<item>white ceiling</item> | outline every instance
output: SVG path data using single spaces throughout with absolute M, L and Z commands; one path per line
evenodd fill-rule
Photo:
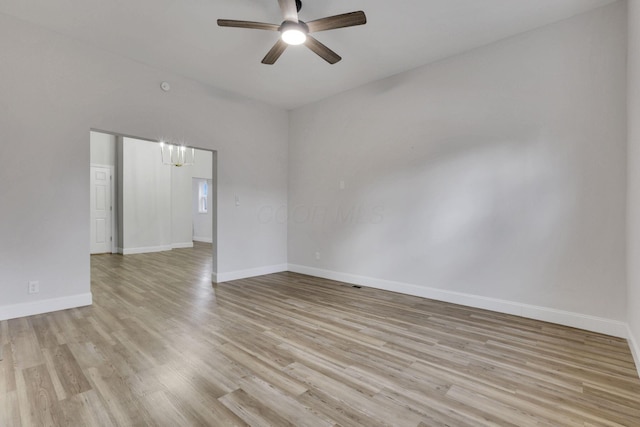
M 276 32 L 217 27 L 217 18 L 259 21 L 279 24 L 282 20 L 277 0 L 0 0 L 0 13 L 11 15 L 141 62 L 197 80 L 210 85 L 289 109 L 315 101 L 371 81 L 376 80 L 605 5 L 615 0 L 304 0 L 300 18 L 305 21 L 357 10 L 366 11 L 368 23 L 362 26 L 317 33 L 315 37 L 344 58 L 337 65 L 329 65 L 303 46 L 290 47 L 273 67 L 259 63 L 278 38 Z

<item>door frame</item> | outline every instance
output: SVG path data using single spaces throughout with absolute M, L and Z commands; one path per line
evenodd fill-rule
M 213 208 L 212 229 L 212 241 L 213 239 L 211 258 L 212 256 L 211 279 L 213 283 L 218 283 L 217 277 L 219 273 L 218 270 L 219 250 L 218 243 L 218 218 L 220 214 L 219 210 L 218 189 L 219 185 L 218 172 L 219 168 L 218 157 L 218 149 L 206 148 L 196 145 L 191 145 L 187 148 L 194 148 L 199 150 L 212 152 L 212 188 L 211 186 L 212 198 L 209 205 Z M 89 132 L 97 132 L 115 136 L 119 138 L 125 137 L 159 143 L 158 139 L 149 138 L 91 127 Z M 112 186 L 112 195 L 115 190 L 115 196 L 121 197 L 115 186 L 120 184 L 118 175 L 115 175 L 114 181 L 116 185 Z M 123 225 L 118 222 L 117 211 L 114 219 L 116 227 L 120 228 Z M 123 208 L 119 204 L 119 200 L 115 198 L 114 207 L 119 210 Z M 115 173 L 120 175 L 121 171 L 117 168 L 118 158 L 118 154 L 116 154 L 116 160 Z M 122 253 L 121 248 L 116 247 L 113 253 Z M 118 245 L 122 246 L 122 242 L 118 241 Z M 88 137 L 90 144 L 90 133 Z M 121 230 L 117 229 L 119 235 Z
M 117 212 L 117 202 L 115 188 L 116 190 L 116 184 L 115 165 L 107 165 L 94 163 L 90 163 L 90 172 L 92 167 L 96 167 L 109 169 L 110 178 L 111 196 L 111 208 L 110 212 L 111 220 L 111 253 L 117 253 L 116 239 L 112 238 L 117 235 L 117 215 L 114 214 Z M 91 188 L 90 191 L 94 191 Z

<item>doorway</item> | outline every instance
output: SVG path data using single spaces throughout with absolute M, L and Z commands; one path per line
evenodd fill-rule
M 217 250 L 215 246 L 217 233 L 217 155 L 215 151 L 191 147 L 197 154 L 194 165 L 177 167 L 163 163 L 160 142 L 108 132 L 92 130 L 90 134 L 90 161 L 91 241 L 90 254 L 111 253 L 127 256 L 141 253 L 170 251 L 174 249 L 192 248 L 194 241 L 211 243 L 212 274 L 217 272 Z M 205 214 L 198 213 L 198 220 L 206 219 L 210 234 L 194 236 L 194 231 L 204 229 L 193 225 L 192 183 L 194 178 L 205 179 L 208 187 Z
M 112 233 L 113 215 L 113 167 L 104 165 L 92 165 L 90 167 L 90 184 L 91 188 L 90 195 L 90 221 L 91 225 L 90 232 L 90 254 L 113 253 L 113 237 Z

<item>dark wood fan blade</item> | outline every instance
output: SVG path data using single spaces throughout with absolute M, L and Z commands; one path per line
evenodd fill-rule
M 367 20 L 364 11 L 358 11 L 319 19 L 307 23 L 310 32 L 315 32 L 360 25 L 366 24 Z
M 298 22 L 298 15 L 297 8 L 295 0 L 278 0 L 285 21 Z
M 283 41 L 279 39 L 263 59 L 261 63 L 270 65 L 274 64 L 286 49 L 288 44 Z
M 230 27 L 243 28 L 264 30 L 279 31 L 279 25 L 272 24 L 268 23 L 255 22 L 251 21 L 231 20 L 225 19 L 218 19 L 217 24 L 222 27 Z
M 340 61 L 342 58 L 337 54 L 320 42 L 307 34 L 307 38 L 305 44 L 308 48 L 318 55 L 331 64 L 334 64 Z

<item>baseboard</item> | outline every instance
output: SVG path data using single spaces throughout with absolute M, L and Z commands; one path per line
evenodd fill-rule
M 591 331 L 621 338 L 627 338 L 628 334 L 626 323 L 609 319 L 543 307 L 524 304 L 516 302 L 438 289 L 411 284 L 386 280 L 315 268 L 301 265 L 289 264 L 288 269 L 289 271 L 362 286 L 381 289 L 446 302 L 539 320 Z
M 289 265 L 285 264 L 266 266 L 256 268 L 222 273 L 212 273 L 212 280 L 214 283 L 218 283 L 247 278 L 276 273 L 287 271 Z
M 173 243 L 170 245 L 166 245 L 149 247 L 127 248 L 118 248 L 118 252 L 124 255 L 138 254 L 147 253 L 152 253 L 156 252 L 169 251 L 173 249 L 188 248 L 193 248 L 193 241 L 189 242 L 177 243 Z
M 92 293 L 88 293 L 75 295 L 66 297 L 62 297 L 5 306 L 0 306 L 0 320 L 5 320 L 62 310 L 91 305 L 92 303 Z
M 122 248 L 122 254 L 125 255 L 148 253 L 167 251 L 171 251 L 172 247 L 171 245 L 164 245 L 162 246 L 145 247 L 131 248 Z
M 206 243 L 213 243 L 213 241 L 212 237 L 204 237 L 194 236 L 193 239 L 193 241 L 201 242 Z
M 633 356 L 638 374 L 640 378 L 640 349 L 639 345 L 640 341 L 637 340 L 632 331 L 630 327 L 627 327 L 627 340 Z
M 172 243 L 171 246 L 172 249 L 189 248 L 193 248 L 193 241 L 189 242 L 179 243 Z

